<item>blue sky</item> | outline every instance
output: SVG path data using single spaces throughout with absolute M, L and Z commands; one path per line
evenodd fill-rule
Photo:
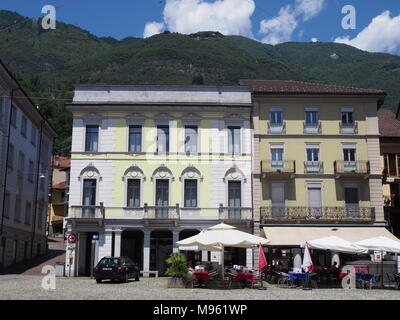
M 239 34 L 272 44 L 288 41 L 310 41 L 314 38 L 324 42 L 335 41 L 347 43 L 368 51 L 385 52 L 400 54 L 400 0 L 394 0 L 284 0 L 218 0 L 227 3 L 223 10 L 213 6 L 217 0 L 116 0 L 112 1 L 96 0 L 1 0 L 0 9 L 15 11 L 25 16 L 32 17 L 42 16 L 41 10 L 44 5 L 54 5 L 57 9 L 57 20 L 76 25 L 98 36 L 111 36 L 120 40 L 128 36 L 143 37 L 146 23 L 150 23 L 146 35 L 150 35 L 166 29 L 184 33 L 203 30 L 209 26 L 209 21 L 213 19 L 212 27 L 226 34 Z M 349 4 L 356 8 L 356 30 L 343 30 L 342 25 L 342 7 Z M 218 14 L 212 16 L 213 9 L 228 12 L 224 17 L 220 18 Z M 186 17 L 188 11 L 194 12 L 200 21 L 195 22 L 193 17 Z M 200 4 L 211 3 L 209 9 L 205 11 L 200 9 Z M 238 9 L 238 1 L 246 2 L 245 7 Z M 190 3 L 190 10 L 182 7 L 184 1 Z M 392 15 L 381 15 L 386 10 L 390 11 Z M 170 6 L 169 11 L 164 9 L 169 1 Z M 250 11 L 247 18 L 245 11 L 247 7 Z M 379 16 L 381 18 L 372 23 L 373 19 Z M 256 9 L 250 10 L 253 2 Z M 371 24 L 370 31 L 364 30 Z M 238 14 L 237 22 L 233 17 Z M 264 27 L 259 24 L 263 21 Z M 228 7 L 231 2 L 232 8 Z

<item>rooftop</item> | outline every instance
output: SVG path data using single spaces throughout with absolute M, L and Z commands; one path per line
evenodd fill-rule
M 250 87 L 254 93 L 263 94 L 306 94 L 351 95 L 380 95 L 385 96 L 386 92 L 382 90 L 357 88 L 332 85 L 317 83 L 286 80 L 241 80 L 240 83 Z
M 384 109 L 380 109 L 378 112 L 379 125 L 380 135 L 386 137 L 400 137 L 400 119 L 396 118 L 396 114 L 391 111 L 392 110 Z

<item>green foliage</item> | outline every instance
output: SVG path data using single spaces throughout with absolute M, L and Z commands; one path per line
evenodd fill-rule
M 190 275 L 188 273 L 187 260 L 186 255 L 185 255 L 181 253 L 172 253 L 170 257 L 165 261 L 170 265 L 166 271 L 166 274 L 172 277 L 182 278 L 186 278 Z
M 69 156 L 72 121 L 71 113 L 64 108 L 64 104 L 72 99 L 74 84 L 90 83 L 129 84 L 172 84 L 237 85 L 240 79 L 286 79 L 317 82 L 365 88 L 383 89 L 389 93 L 384 106 L 396 112 L 400 94 L 400 56 L 365 52 L 343 44 L 331 43 L 286 43 L 275 46 L 263 44 L 257 41 L 238 36 L 224 36 L 218 32 L 208 31 L 188 35 L 166 32 L 144 39 L 129 37 L 122 40 L 117 40 L 110 37 L 97 37 L 75 26 L 57 22 L 57 29 L 44 32 L 40 27 L 40 21 L 23 17 L 14 12 L 0 10 L 0 57 L 12 72 L 17 75 L 24 88 L 47 117 L 59 136 L 55 142 L 54 154 Z

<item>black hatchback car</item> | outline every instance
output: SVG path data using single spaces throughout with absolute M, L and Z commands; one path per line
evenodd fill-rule
M 129 257 L 103 257 L 99 262 L 94 269 L 94 276 L 97 283 L 101 283 L 102 281 L 107 279 L 114 280 L 118 280 L 126 283 L 130 278 L 134 278 L 137 281 L 139 281 L 140 273 L 140 269 L 137 264 L 132 261 Z

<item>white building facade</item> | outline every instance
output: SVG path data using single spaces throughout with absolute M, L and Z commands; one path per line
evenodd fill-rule
M 46 227 L 48 203 L 48 189 L 50 178 L 50 162 L 53 140 L 56 134 L 26 95 L 17 82 L 6 69 L 4 65 L 0 63 L 0 213 L 0 268 L 6 268 L 13 264 L 30 259 L 46 252 Z
M 165 261 L 172 252 L 177 252 L 176 242 L 222 221 L 234 225 L 241 230 L 252 233 L 252 168 L 251 93 L 247 87 L 169 86 L 80 86 L 75 89 L 74 101 L 66 107 L 73 112 L 73 130 L 71 160 L 69 211 L 66 233 L 76 235 L 77 242 L 68 245 L 66 259 L 66 276 L 89 275 L 98 261 L 105 256 L 128 256 L 138 263 L 144 272 L 157 271 L 162 275 L 167 267 Z M 227 254 L 228 262 L 252 265 L 252 250 L 240 249 Z M 188 253 L 189 260 L 204 261 L 220 261 L 219 253 L 215 252 Z

